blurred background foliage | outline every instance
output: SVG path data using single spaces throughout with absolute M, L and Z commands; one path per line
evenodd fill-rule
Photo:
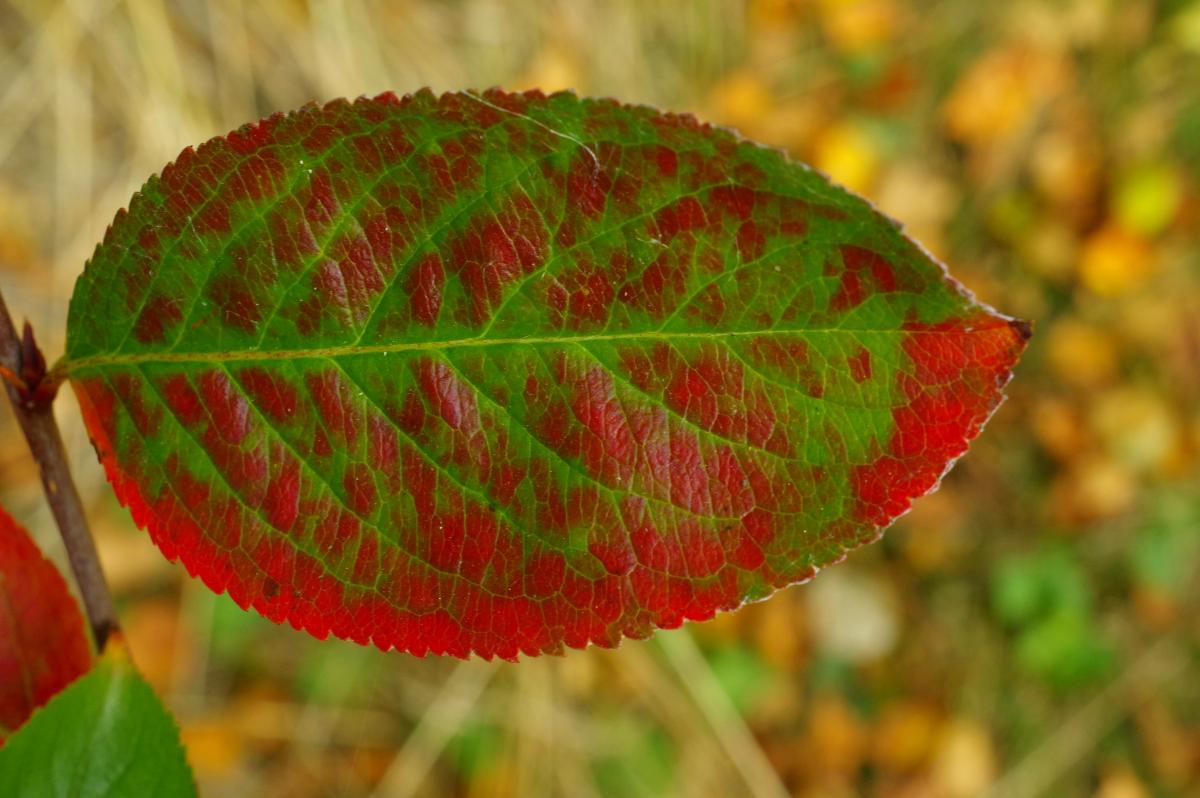
M 887 796 L 898 798 L 1043 795 L 1112 798 L 1200 795 L 1200 496 L 1200 3 L 1187 0 L 1014 0 L 998 4 L 941 0 L 397 0 L 63 0 L 0 1 L 0 280 L 11 308 L 33 320 L 51 357 L 61 352 L 67 302 L 76 275 L 118 207 L 182 148 L 274 111 L 344 95 L 485 86 L 565 88 L 697 113 L 814 164 L 897 218 L 984 300 L 1038 325 L 1006 404 L 961 466 L 878 544 L 773 600 L 645 642 L 514 664 L 423 660 L 313 639 L 242 612 L 169 566 L 110 497 L 68 394 L 58 407 L 137 662 L 177 714 L 201 788 L 210 796 Z M 0 497 L 63 560 L 31 463 L 7 413 L 0 418 Z

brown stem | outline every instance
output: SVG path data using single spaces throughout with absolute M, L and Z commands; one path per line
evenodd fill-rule
M 80 593 L 97 652 L 103 651 L 107 639 L 118 627 L 114 605 L 101 567 L 79 495 L 70 472 L 64 446 L 51 408 L 56 386 L 47 376 L 44 359 L 33 338 L 32 330 L 27 323 L 22 336 L 18 336 L 2 295 L 0 295 L 0 368 L 10 402 L 38 467 L 46 496 L 64 542 Z

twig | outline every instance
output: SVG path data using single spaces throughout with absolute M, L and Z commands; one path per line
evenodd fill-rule
M 79 495 L 70 472 L 61 436 L 52 412 L 52 402 L 57 386 L 47 375 L 44 359 L 34 340 L 32 330 L 26 322 L 23 336 L 18 336 L 2 295 L 0 295 L 0 377 L 5 383 L 9 399 L 39 470 L 46 497 L 62 537 L 80 593 L 97 652 L 102 652 L 109 636 L 119 628 L 113 603 L 100 563 Z

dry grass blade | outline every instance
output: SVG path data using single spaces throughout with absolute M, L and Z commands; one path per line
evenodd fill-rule
M 731 761 L 741 774 L 752 796 L 756 798 L 787 798 L 789 793 L 741 716 L 701 653 L 693 638 L 684 629 L 668 633 L 657 636 L 659 646 L 691 695 Z
M 485 689 L 495 674 L 497 666 L 476 661 L 467 661 L 457 664 L 423 714 L 420 720 L 396 755 L 373 793 L 378 798 L 406 798 L 415 794 L 447 744 L 473 710 Z

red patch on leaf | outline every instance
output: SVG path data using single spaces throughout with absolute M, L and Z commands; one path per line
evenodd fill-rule
M 504 208 L 494 216 L 484 213 L 472 220 L 465 230 L 450 243 L 449 271 L 458 275 L 467 291 L 469 321 L 478 325 L 487 322 L 494 310 L 502 304 L 507 287 L 541 266 L 547 254 L 547 234 L 540 216 L 527 196 L 517 195 L 510 199 Z
M 729 214 L 740 220 L 744 221 L 749 219 L 754 209 L 756 200 L 755 191 L 748 187 L 740 185 L 715 186 L 709 193 L 709 200 L 720 212 Z
M 965 319 L 954 319 L 938 324 L 908 324 L 904 348 L 915 373 L 898 373 L 898 387 L 909 402 L 893 410 L 894 431 L 885 451 L 873 463 L 852 468 L 851 480 L 856 500 L 855 518 L 882 528 L 908 509 L 912 500 L 930 491 L 957 457 L 966 451 L 967 445 L 1001 401 L 1000 389 L 1008 382 L 1011 368 L 1026 345 L 1027 335 L 1019 323 L 982 315 Z
M 371 468 L 388 478 L 389 483 L 398 488 L 399 438 L 390 421 L 379 415 L 370 415 L 368 422 L 368 457 Z
M 496 500 L 500 506 L 506 507 L 511 505 L 517 490 L 525 479 L 527 470 L 524 466 L 501 464 L 495 471 L 494 480 L 492 490 Z
M 182 424 L 186 427 L 193 427 L 197 425 L 207 416 L 203 403 L 185 375 L 180 374 L 170 377 L 164 384 L 164 394 L 169 407 Z
M 567 176 L 566 195 L 571 207 L 587 218 L 596 219 L 604 212 L 608 195 L 611 188 L 611 177 L 598 161 L 596 155 L 590 150 L 584 149 L 572 162 Z
M 194 219 L 193 224 L 197 233 L 203 234 L 220 235 L 231 233 L 230 211 L 229 206 L 224 202 L 217 201 L 208 203 Z
M 842 312 L 858 307 L 868 296 L 878 293 L 889 293 L 900 290 L 902 286 L 894 265 L 880 254 L 862 247 L 851 245 L 843 245 L 840 249 L 843 268 L 840 274 L 840 286 L 831 301 L 830 309 L 835 312 Z
M 225 442 L 235 446 L 241 444 L 251 430 L 251 408 L 245 397 L 223 371 L 209 371 L 200 376 L 199 383 L 205 407 L 211 416 L 213 428 Z
M 149 299 L 140 313 L 133 329 L 134 336 L 140 343 L 147 344 L 160 342 L 165 339 L 166 331 L 178 324 L 182 319 L 182 314 L 177 302 L 167 297 L 159 295 Z
M 312 171 L 307 188 L 308 198 L 304 205 L 304 214 L 309 223 L 315 227 L 322 228 L 332 223 L 338 215 L 339 207 L 328 172 L 324 168 Z
M 224 275 L 214 279 L 207 292 L 209 297 L 218 310 L 222 321 L 226 325 L 247 334 L 254 334 L 263 315 L 259 303 L 245 283 L 243 276 Z
M 707 224 L 707 217 L 703 208 L 694 196 L 685 196 L 676 203 L 660 210 L 655 216 L 654 225 L 657 232 L 664 240 L 668 240 L 682 233 L 697 230 Z
M 574 330 L 592 327 L 602 327 L 611 312 L 614 295 L 612 284 L 612 278 L 594 265 L 584 262 L 579 267 L 563 274 L 561 288 L 567 293 L 566 306 L 566 325 Z
M 306 382 L 320 419 L 319 426 L 336 434 L 340 443 L 350 446 L 356 442 L 364 421 L 357 399 L 358 392 L 348 385 L 339 372 L 331 369 L 308 375 Z
M 239 162 L 229 183 L 229 191 L 233 199 L 257 201 L 274 194 L 277 187 L 281 187 L 284 175 L 284 169 L 276 154 L 268 149 L 258 149 L 253 155 Z
M 278 114 L 255 123 L 248 124 L 228 134 L 225 139 L 231 148 L 240 155 L 247 155 L 268 144 L 275 126 L 284 115 Z
M 442 302 L 442 294 L 444 282 L 444 272 L 440 256 L 434 251 L 423 256 L 414 268 L 410 276 L 407 288 L 410 296 L 413 318 L 430 328 L 436 325 Z
M 427 401 L 450 428 L 457 430 L 464 429 L 473 430 L 478 427 L 476 403 L 474 391 L 462 381 L 448 365 L 440 361 L 429 359 L 422 359 L 418 366 L 419 383 Z
M 336 258 L 342 281 L 346 287 L 347 302 L 355 321 L 361 321 L 367 316 L 372 300 L 386 288 L 381 269 L 376 265 L 370 243 L 364 233 L 356 232 L 342 236 L 330 249 Z
M 257 407 L 274 421 L 278 423 L 284 423 L 290 420 L 295 414 L 299 405 L 299 399 L 296 389 L 283 378 L 272 373 L 268 369 L 258 366 L 241 369 L 237 373 L 237 378 Z M 182 379 L 180 376 L 172 379 Z
M 349 506 L 360 516 L 370 516 L 376 510 L 378 497 L 372 473 L 365 465 L 356 463 L 346 467 L 343 477 L 342 484 L 348 498 Z
M 738 229 L 736 241 L 738 252 L 743 263 L 749 263 L 757 260 L 763 256 L 766 246 L 766 238 L 761 228 L 752 220 L 746 220 Z
M 267 489 L 263 508 L 269 522 L 277 529 L 284 532 L 290 531 L 297 520 L 300 510 L 300 497 L 301 485 L 299 461 L 281 449 L 274 452 L 278 470 L 272 477 Z
M 608 485 L 625 485 L 632 477 L 636 463 L 637 451 L 624 409 L 616 398 L 611 374 L 601 367 L 594 367 L 574 383 L 573 389 L 572 408 L 575 416 L 591 434 L 583 444 L 585 464 L 589 471 Z
M 869 379 L 872 374 L 872 366 L 870 353 L 866 348 L 860 347 L 857 353 L 848 357 L 847 362 L 852 378 L 857 382 L 862 383 Z
M 144 384 L 129 373 L 114 375 L 110 380 L 112 388 L 122 406 L 131 418 L 139 436 L 143 439 L 152 439 L 158 432 L 161 416 L 161 412 L 157 404 L 147 402 L 143 392 Z
M 672 178 L 677 174 L 678 162 L 676 154 L 672 149 L 662 146 L 657 146 L 655 152 L 655 159 L 661 176 L 665 178 Z

